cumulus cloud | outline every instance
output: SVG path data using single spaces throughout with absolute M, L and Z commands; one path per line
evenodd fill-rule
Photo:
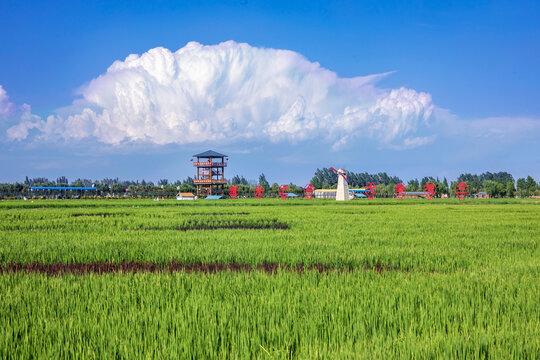
M 124 61 L 115 61 L 105 73 L 94 79 L 80 90 L 81 97 L 66 111 L 48 116 L 45 120 L 26 119 L 8 130 L 10 139 L 22 140 L 28 136 L 28 130 L 34 128 L 40 131 L 42 137 L 61 137 L 68 140 L 94 137 L 101 142 L 114 145 L 137 141 L 159 144 L 185 144 L 209 141 L 230 143 L 247 140 L 279 142 L 283 141 L 294 142 L 314 139 L 331 143 L 334 149 L 365 138 L 374 139 L 385 145 L 404 148 L 419 146 L 429 142 L 431 138 L 417 135 L 428 127 L 434 108 L 430 94 L 408 89 L 381 89 L 376 86 L 377 81 L 388 74 L 344 78 L 293 51 L 254 47 L 230 41 L 208 47 L 192 41 L 174 53 L 162 47 L 152 49 L 141 55 L 130 54 Z
M 27 138 L 29 134 L 29 130 L 36 128 L 42 130 L 44 129 L 44 123 L 39 116 L 32 114 L 31 108 L 28 104 L 24 104 L 18 109 L 17 113 L 19 119 L 19 123 L 9 128 L 7 131 L 8 138 L 11 140 L 23 140 Z
M 12 112 L 12 111 L 14 107 L 13 103 L 10 102 L 7 93 L 3 88 L 1 84 L 0 87 L 0 116 L 7 115 Z
M 25 104 L 18 106 L 11 102 L 7 93 L 4 88 L 0 84 L 0 119 L 6 122 L 2 126 L 2 130 L 4 130 L 4 126 L 8 126 L 15 121 L 16 125 L 9 127 L 6 133 L 10 140 L 22 140 L 28 137 L 30 129 L 40 127 L 42 124 L 41 118 L 32 114 L 30 105 Z

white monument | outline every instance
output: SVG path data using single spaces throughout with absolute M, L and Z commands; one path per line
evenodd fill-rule
M 338 175 L 338 183 L 336 195 L 336 201 L 349 201 L 350 199 L 348 184 L 346 177 L 346 175 L 347 171 L 343 169 L 340 169 L 336 171 Z

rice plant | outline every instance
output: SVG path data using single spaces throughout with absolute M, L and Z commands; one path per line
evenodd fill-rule
M 0 358 L 132 358 L 149 357 L 170 358 L 539 358 L 540 346 L 540 202 L 496 201 L 380 201 L 347 203 L 267 200 L 192 202 L 112 201 L 25 202 L 0 202 Z M 65 269 L 61 271 L 42 271 L 38 269 Z

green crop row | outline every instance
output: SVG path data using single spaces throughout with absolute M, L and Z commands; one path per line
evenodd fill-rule
M 60 209 L 64 208 L 111 209 L 122 207 L 137 207 L 168 208 L 172 207 L 181 208 L 204 208 L 208 209 L 214 207 L 238 207 L 275 206 L 279 207 L 288 206 L 332 206 L 337 203 L 331 199 L 316 199 L 308 200 L 303 198 L 282 200 L 265 198 L 261 200 L 250 199 L 222 200 L 213 200 L 181 201 L 170 199 L 156 202 L 148 199 L 95 199 L 45 200 L 0 200 L 0 209 L 33 209 L 44 208 L 51 209 L 56 208 Z M 512 198 L 496 199 L 472 199 L 460 200 L 451 198 L 427 200 L 423 199 L 407 199 L 399 200 L 388 198 L 378 198 L 371 200 L 355 200 L 344 204 L 344 206 L 359 205 L 365 206 L 378 205 L 406 205 L 410 204 L 449 205 L 464 205 L 517 204 L 540 205 L 540 201 L 536 199 L 522 198 L 516 199 Z
M 255 265 L 260 263 L 323 264 L 339 267 L 355 268 L 378 264 L 410 271 L 428 271 L 449 272 L 490 268 L 496 270 L 511 271 L 516 268 L 540 273 L 540 207 L 535 205 L 500 204 L 472 205 L 410 204 L 365 206 L 362 202 L 346 204 L 291 206 L 244 206 L 239 209 L 226 206 L 148 207 L 132 208 L 119 201 L 117 208 L 70 208 L 0 209 L 0 263 L 68 263 L 137 261 L 163 263 L 174 261 L 190 263 L 242 263 Z
M 490 358 L 499 359 L 522 358 L 535 359 L 540 353 L 539 288 L 534 275 L 503 277 L 491 274 L 418 274 L 361 272 L 347 274 L 310 272 L 302 274 L 279 272 L 276 276 L 259 273 L 179 274 L 141 274 L 47 277 L 36 275 L 11 274 L 0 277 L 0 292 L 3 296 L 0 308 L 0 357 L 5 358 L 233 358 L 381 358 L 385 359 L 436 358 Z

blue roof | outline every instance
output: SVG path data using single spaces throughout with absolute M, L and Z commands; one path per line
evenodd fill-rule
M 211 200 L 215 200 L 223 198 L 221 197 L 223 196 L 215 195 L 210 195 L 208 196 L 204 199 Z
M 54 187 L 42 186 L 44 187 L 36 186 L 30 186 L 29 189 L 34 190 L 97 190 L 97 188 L 93 187 Z
M 193 157 L 228 157 L 228 155 L 221 154 L 216 152 L 212 150 L 209 150 L 202 153 L 193 155 Z
M 286 196 L 289 197 L 296 197 L 299 196 L 293 193 L 290 193 Z
M 359 192 L 355 192 L 354 194 L 356 197 L 360 197 L 364 198 L 368 197 L 363 193 Z

